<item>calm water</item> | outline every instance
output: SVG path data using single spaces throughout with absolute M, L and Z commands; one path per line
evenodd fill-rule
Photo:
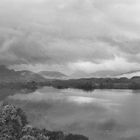
M 52 130 L 63 130 L 61 131 L 83 134 L 87 136 L 92 140 L 140 140 L 140 91 L 122 90 L 96 90 L 92 92 L 87 92 L 80 90 L 69 89 L 65 90 L 60 90 L 52 88 L 47 87 L 33 93 L 25 94 L 22 93 L 9 96 L 8 99 L 11 102 L 18 105 L 24 109 L 27 113 L 30 121 L 34 126 L 45 127 Z

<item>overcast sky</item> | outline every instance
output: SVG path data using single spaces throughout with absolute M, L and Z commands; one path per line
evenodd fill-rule
M 133 70 L 137 70 L 140 69 L 140 0 L 0 0 L 0 64 L 5 64 L 9 66 L 14 66 L 14 68 L 23 69 L 28 69 L 36 71 L 45 70 L 50 70 L 61 71 L 67 74 L 77 73 L 88 74 L 100 71 L 112 71 L 121 73 Z

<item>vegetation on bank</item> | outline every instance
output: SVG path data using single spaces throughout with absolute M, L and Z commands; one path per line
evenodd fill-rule
M 130 79 L 124 77 L 122 78 L 86 78 L 76 79 L 60 80 L 56 79 L 50 80 L 46 79 L 45 81 L 36 81 L 34 80 L 26 82 L 1 82 L 0 84 L 0 88 L 4 88 L 19 89 L 26 89 L 34 91 L 39 88 L 43 87 L 44 86 L 51 86 L 55 88 L 62 89 L 70 88 L 81 89 L 87 91 L 91 91 L 95 89 L 131 89 L 135 90 L 136 89 L 140 89 L 140 77 L 133 77 Z
M 135 90 L 136 89 L 140 89 L 140 77 L 134 77 L 130 79 L 124 77 L 122 78 L 89 78 L 77 79 L 61 80 L 55 80 L 51 82 L 51 86 L 52 86 L 59 89 L 71 88 L 80 89 L 84 90 L 89 91 L 96 89 L 131 89 Z
M 51 79 L 47 79 L 39 73 L 35 73 L 30 71 L 25 70 L 23 71 L 17 71 L 9 69 L 5 66 L 4 65 L 0 65 L 0 89 L 4 88 L 15 89 L 26 89 L 34 91 L 39 88 L 45 86 L 50 86 L 61 89 L 68 88 L 73 88 L 80 89 L 84 90 L 89 91 L 96 89 L 140 89 L 140 77 L 133 77 L 130 79 L 124 77 L 122 78 L 90 78 L 72 79 L 65 80 Z M 56 75 L 55 71 L 54 73 L 53 71 L 53 75 Z
M 16 107 L 12 105 L 5 104 L 4 106 L 4 104 L 0 106 L 0 140 L 88 140 L 88 138 L 84 136 L 80 135 L 68 134 L 64 134 L 63 132 L 59 131 L 60 132 L 50 131 L 45 129 L 41 129 L 33 127 L 30 125 L 29 124 L 26 116 L 24 112 L 21 108 Z

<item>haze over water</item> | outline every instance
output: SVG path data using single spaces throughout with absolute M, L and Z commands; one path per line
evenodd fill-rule
M 8 100 L 15 104 L 22 107 L 26 112 L 29 118 L 31 123 L 36 126 L 42 127 L 46 127 L 47 129 L 56 130 L 61 130 L 65 132 L 70 132 L 83 134 L 87 136 L 92 140 L 138 140 L 140 137 L 140 107 L 139 109 L 140 103 L 140 91 L 122 90 L 97 90 L 90 92 L 84 92 L 86 91 L 72 89 L 60 90 L 48 87 L 39 90 L 33 93 L 26 94 L 20 93 L 22 94 L 17 94 L 8 97 Z

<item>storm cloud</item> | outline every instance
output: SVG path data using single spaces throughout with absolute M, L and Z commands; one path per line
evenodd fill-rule
M 140 0 L 11 0 L 0 0 L 0 63 L 17 68 L 23 68 L 34 70 L 49 69 L 62 71 L 66 73 L 75 73 L 77 72 L 92 73 L 105 70 L 109 70 L 121 72 L 126 72 L 140 69 L 140 46 L 139 48 L 140 40 Z

